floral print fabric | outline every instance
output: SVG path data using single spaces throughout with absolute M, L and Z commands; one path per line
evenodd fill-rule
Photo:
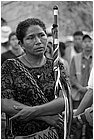
M 17 59 L 12 59 L 5 61 L 5 62 L 2 66 L 2 74 L 1 72 L 2 82 L 1 86 L 2 90 L 2 98 L 8 98 L 8 99 L 12 98 L 17 101 L 26 105 L 30 106 L 34 106 L 43 104 L 52 100 L 55 98 L 54 94 L 54 90 L 55 82 L 53 68 L 53 61 L 49 59 L 47 59 L 46 63 L 44 66 L 35 68 L 26 68 L 33 77 L 44 94 L 45 95 L 43 95 L 46 100 L 43 100 L 42 97 L 40 98 L 39 94 L 36 88 L 36 87 L 33 86 L 30 80 L 25 74 L 14 62 L 14 61 L 19 62 L 21 66 L 26 67 L 19 61 L 18 57 Z M 38 120 L 32 120 L 28 122 L 19 122 L 18 120 L 14 120 L 16 121 L 13 121 L 13 134 L 16 135 L 28 135 L 45 129 L 50 126 L 46 123 L 46 122 Z M 60 65 L 61 69 L 63 69 L 63 73 L 60 74 L 62 75 L 61 77 L 62 85 L 65 78 L 64 68 L 63 65 Z

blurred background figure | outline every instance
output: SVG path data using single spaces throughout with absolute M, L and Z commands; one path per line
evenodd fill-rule
M 84 86 L 87 86 L 90 74 L 92 66 L 93 66 L 93 61 L 92 63 L 93 57 L 93 47 L 92 40 L 91 36 L 90 36 L 87 34 L 83 36 L 83 46 L 82 61 L 82 71 L 83 69 L 82 73 L 82 77 L 81 82 L 82 80 L 81 84 Z
M 10 49 L 9 46 L 10 48 L 8 40 L 9 36 L 9 35 L 12 31 L 10 27 L 6 25 L 7 26 L 2 26 L 1 29 L 1 54 L 9 50 Z
M 72 47 L 71 54 L 71 60 L 73 57 L 74 56 L 77 54 L 82 52 L 82 41 L 83 35 L 82 31 L 77 31 L 73 34 L 73 38 L 74 46 Z
M 72 87 L 72 95 L 73 103 L 73 107 L 75 110 L 78 106 L 84 95 L 86 91 L 85 88 L 88 84 L 88 80 L 89 80 L 90 73 L 92 66 L 92 38 L 88 35 L 84 35 L 82 39 L 83 40 L 82 43 L 83 49 L 82 53 L 79 53 L 73 57 L 70 68 L 70 79 Z
M 86 87 L 87 91 L 85 94 L 85 95 L 82 100 L 76 111 L 74 113 L 73 120 L 76 119 L 76 123 L 79 122 L 81 126 L 82 127 L 84 128 L 81 135 L 81 139 L 82 138 L 84 133 L 84 138 L 87 139 L 92 139 L 93 137 L 93 68 L 92 68 L 89 79 L 88 83 L 88 87 Z M 74 138 L 78 138 L 77 137 L 75 134 Z M 76 134 L 78 133 L 79 132 L 75 133 Z
M 47 45 L 46 51 L 45 52 L 45 56 L 48 58 L 52 59 L 53 57 L 53 47 L 52 42 L 49 41 Z
M 69 76 L 69 66 L 67 60 L 65 58 L 65 51 L 66 47 L 64 43 L 63 42 L 59 42 L 59 58 L 61 63 L 63 63 L 67 73 Z
M 7 52 L 3 53 L 2 52 L 1 59 L 1 63 L 2 65 L 4 61 L 8 59 L 19 57 L 19 56 L 24 54 L 24 52 L 22 48 L 18 43 L 18 38 L 17 40 L 16 34 L 17 33 L 13 32 L 11 33 L 10 34 L 8 40 L 8 41 L 10 48 Z
M 47 47 L 45 52 L 45 56 L 48 58 L 52 59 L 53 57 L 53 40 L 52 31 L 52 27 L 50 27 L 46 29 L 47 37 Z
M 65 52 L 65 58 L 68 62 L 70 68 L 71 62 L 73 57 L 79 53 L 83 52 L 82 51 L 82 43 L 83 33 L 81 31 L 77 31 L 75 32 L 74 32 L 73 36 L 66 36 L 65 41 L 64 42 L 66 47 Z
M 71 51 L 73 47 L 73 36 L 66 36 L 65 42 L 64 42 L 66 47 L 65 50 L 65 58 L 67 61 L 70 67 L 71 59 Z

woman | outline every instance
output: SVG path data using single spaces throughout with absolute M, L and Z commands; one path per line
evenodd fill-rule
M 26 54 L 25 55 L 15 59 L 7 60 L 2 66 L 2 112 L 8 113 L 7 114 L 11 117 L 13 124 L 13 133 L 15 136 L 28 135 L 38 132 L 47 128 L 52 125 L 56 126 L 57 127 L 61 124 L 62 120 L 58 118 L 58 113 L 60 113 L 65 110 L 64 109 L 64 99 L 61 97 L 55 99 L 54 92 L 54 88 L 55 82 L 53 68 L 53 61 L 45 57 L 44 53 L 46 49 L 47 44 L 47 40 L 46 29 L 44 23 L 38 19 L 36 19 L 30 18 L 19 23 L 16 31 L 17 37 L 21 46 L 24 48 Z M 64 74 L 64 68 L 62 64 L 60 66 L 62 72 L 61 73 L 61 81 L 64 86 L 68 80 L 63 77 L 67 75 Z

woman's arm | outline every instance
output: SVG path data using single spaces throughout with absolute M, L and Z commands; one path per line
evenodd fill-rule
M 10 61 L 11 60 L 6 60 L 3 64 L 1 70 L 2 74 L 1 72 L 1 98 L 2 96 L 1 103 L 1 111 L 6 113 L 11 116 L 12 116 L 19 112 L 19 111 L 14 109 L 14 105 L 17 106 L 25 107 L 27 106 L 23 104 L 18 102 L 13 99 L 15 95 L 16 96 L 17 96 L 16 93 L 17 92 L 14 87 L 14 80 L 12 80 L 16 78 L 14 78 L 14 74 L 15 72 L 13 74 L 12 70 L 13 70 L 15 71 L 14 62 Z
M 55 99 L 52 101 L 45 104 L 39 106 L 29 107 L 22 107 L 18 106 L 14 107 L 16 110 L 20 110 L 15 116 L 11 117 L 11 119 L 20 118 L 18 119 L 27 121 L 33 119 L 37 118 L 35 117 L 46 116 L 55 115 L 62 112 L 63 110 L 64 112 L 64 98 L 62 97 L 58 97 L 60 98 Z
M 61 113 L 63 110 L 64 112 L 64 98 L 62 97 L 57 97 L 59 98 L 55 99 L 52 101 L 48 103 L 38 106 L 38 114 L 41 115 L 49 115 Z
M 93 101 L 93 89 L 88 89 L 88 90 L 84 96 L 78 108 L 77 109 L 77 110 L 74 114 L 75 116 L 81 114 L 83 111 L 84 113 L 84 110 L 92 105 Z
M 63 117 L 60 115 L 53 115 L 49 116 L 42 116 L 34 118 L 37 120 L 42 120 L 51 125 L 59 128 L 59 127 L 63 125 L 64 121 L 63 123 Z
M 19 110 L 15 110 L 14 106 L 26 107 L 27 106 L 16 101 L 12 98 L 11 99 L 3 98 L 5 99 L 1 99 L 1 111 L 6 113 L 11 116 L 12 116 L 19 112 Z

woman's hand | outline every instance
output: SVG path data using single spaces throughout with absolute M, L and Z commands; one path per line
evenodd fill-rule
M 33 107 L 24 107 L 18 106 L 14 106 L 15 110 L 19 110 L 19 112 L 17 114 L 10 118 L 10 120 L 16 119 L 22 121 L 28 121 L 32 119 L 34 119 L 34 118 L 36 115 L 37 108 Z
M 17 114 L 10 118 L 10 120 L 12 120 L 16 119 L 20 121 L 28 121 L 33 119 L 42 120 L 51 125 L 59 128 L 63 125 L 63 117 L 60 115 L 56 115 L 46 116 L 42 116 L 38 117 L 40 116 L 37 117 L 37 107 L 28 107 L 14 106 L 15 110 L 19 110 L 19 112 Z
M 62 125 L 63 127 L 63 117 L 60 115 L 55 115 L 51 116 L 42 116 L 35 119 L 39 119 L 42 120 L 51 125 L 56 127 L 61 128 Z

